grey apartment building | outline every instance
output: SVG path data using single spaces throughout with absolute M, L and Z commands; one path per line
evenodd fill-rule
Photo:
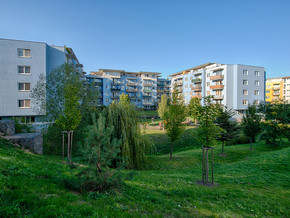
M 12 117 L 25 117 L 28 122 L 36 120 L 39 115 L 33 110 L 34 104 L 33 99 L 30 98 L 31 91 L 37 82 L 41 73 L 45 76 L 55 68 L 65 63 L 69 63 L 82 70 L 82 67 L 72 49 L 64 46 L 57 46 L 51 45 L 41 42 L 36 42 L 5 39 L 0 39 L 0 119 L 4 119 Z
M 227 64 L 207 63 L 188 69 L 187 69 L 171 75 L 171 79 L 172 87 L 176 86 L 180 94 L 183 98 L 186 104 L 188 104 L 191 98 L 195 97 L 200 99 L 203 105 L 203 97 L 208 96 L 213 96 L 216 103 L 236 110 L 239 114 L 243 114 L 249 104 L 258 104 L 262 101 L 265 101 L 265 83 L 266 75 L 265 68 L 261 67 L 237 64 Z

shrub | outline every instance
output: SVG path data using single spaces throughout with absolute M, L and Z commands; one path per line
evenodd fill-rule
M 15 125 L 15 133 L 30 133 L 34 132 L 33 126 L 30 124 L 26 124 L 21 122 L 21 118 L 12 118 L 13 121 L 14 119 Z

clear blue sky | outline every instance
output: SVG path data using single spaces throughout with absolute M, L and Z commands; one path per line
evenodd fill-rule
M 0 38 L 5 38 L 44 42 L 56 45 L 65 45 L 73 48 L 79 60 L 84 66 L 86 72 L 102 68 L 121 69 L 129 71 L 146 71 L 161 72 L 164 76 L 207 62 L 235 64 L 234 63 L 262 66 L 267 69 L 267 77 L 290 76 L 290 0 L 169 0 L 118 0 L 82 1 L 66 0 L 34 1 L 30 0 L 22 1 L 7 0 L 0 3 Z

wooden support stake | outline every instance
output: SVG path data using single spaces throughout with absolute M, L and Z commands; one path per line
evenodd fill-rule
M 212 151 L 212 186 L 214 183 L 214 172 L 213 159 L 213 148 L 211 149 Z

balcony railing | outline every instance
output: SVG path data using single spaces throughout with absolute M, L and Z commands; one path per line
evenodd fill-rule
M 210 79 L 213 80 L 223 80 L 224 79 L 224 75 L 217 75 L 215 76 L 211 76 Z
M 220 100 L 224 99 L 224 96 L 222 95 L 216 95 L 215 97 L 214 95 L 214 100 Z
M 165 84 L 163 83 L 158 82 L 157 85 L 158 86 L 165 86 Z
M 131 83 L 126 83 L 126 85 L 131 86 L 137 86 L 139 84 L 135 83 L 133 83 L 129 82 Z
M 143 98 L 151 98 L 153 96 L 151 95 L 143 95 Z
M 152 92 L 152 90 L 148 89 L 144 89 L 143 92 Z
M 202 79 L 200 78 L 195 78 L 197 79 L 193 79 L 192 82 L 193 83 L 201 83 L 202 81 Z
M 213 85 L 215 86 L 210 86 L 210 89 L 215 90 L 217 90 L 224 89 L 224 85 Z
M 114 91 L 120 91 L 121 89 L 121 87 L 116 85 L 112 85 L 111 90 Z
M 193 86 L 192 85 L 191 90 L 196 91 L 201 91 L 202 89 L 202 87 L 200 86 Z
M 195 96 L 191 96 L 191 98 L 195 98 L 202 99 L 202 96 L 200 95 L 193 95 Z
M 143 86 L 152 86 L 154 84 L 152 83 L 143 83 Z
M 150 106 L 154 104 L 151 102 L 143 102 L 143 105 Z
M 130 89 L 132 88 L 128 89 L 127 87 L 126 92 L 138 92 L 138 89 Z
M 281 94 L 279 93 L 273 93 L 273 96 L 279 96 Z
M 280 90 L 280 87 L 273 87 L 273 90 Z
M 182 86 L 183 84 L 183 82 L 176 82 L 175 81 L 174 86 Z
M 157 92 L 160 93 L 164 93 L 164 90 L 159 90 L 158 88 Z
M 110 97 L 113 99 L 119 99 L 119 96 L 112 96 L 114 97 Z

